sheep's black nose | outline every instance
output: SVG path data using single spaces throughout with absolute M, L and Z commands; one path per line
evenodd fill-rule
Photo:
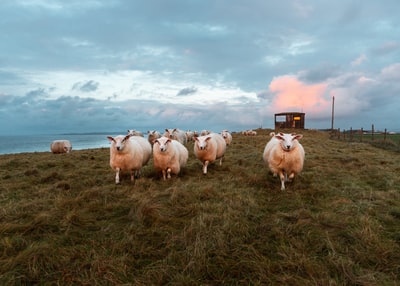
M 289 150 L 290 149 L 290 145 L 288 145 L 285 147 Z

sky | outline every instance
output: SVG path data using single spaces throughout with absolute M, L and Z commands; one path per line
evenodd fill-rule
M 370 129 L 373 123 L 376 130 L 400 131 L 400 0 L 282 0 L 276 1 L 254 0 L 76 0 L 1 0 L 0 6 L 0 135 L 68 133 L 138 130 L 142 131 L 175 128 L 186 130 L 238 131 L 257 128 L 274 128 L 274 114 L 284 112 L 304 112 L 306 129 L 319 129 L 332 128 L 332 103 L 334 97 L 334 128 L 349 129 Z

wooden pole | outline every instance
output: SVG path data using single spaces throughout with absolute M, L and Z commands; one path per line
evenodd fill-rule
M 334 127 L 334 106 L 335 98 L 336 97 L 332 96 L 332 111 L 331 126 L 331 131 L 333 131 Z

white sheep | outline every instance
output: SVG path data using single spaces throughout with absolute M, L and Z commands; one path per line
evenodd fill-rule
M 69 140 L 54 140 L 50 145 L 50 149 L 52 153 L 56 154 L 63 153 L 68 153 L 72 150 L 72 146 Z
M 148 140 L 151 145 L 153 145 L 155 140 L 161 137 L 161 136 L 160 132 L 159 132 L 155 130 L 149 130 L 148 133 Z
M 172 139 L 176 140 L 185 145 L 187 142 L 187 137 L 185 131 L 181 130 L 177 128 L 173 129 L 165 129 L 165 133 L 162 135 L 171 139 Z
M 223 130 L 222 129 L 221 134 L 225 141 L 227 146 L 231 144 L 232 142 L 232 136 L 228 130 Z
M 171 178 L 171 173 L 177 175 L 180 173 L 181 168 L 185 166 L 188 159 L 189 153 L 186 147 L 178 141 L 163 136 L 154 141 L 153 150 L 153 163 L 155 170 L 162 173 L 164 180 Z
M 242 132 L 243 135 L 248 136 L 255 136 L 257 135 L 257 131 L 251 130 L 246 130 Z
M 187 141 L 189 142 L 193 141 L 193 137 L 195 136 L 195 131 L 191 131 L 189 130 L 184 133 L 186 133 Z
M 140 131 L 139 131 L 132 129 L 128 129 L 127 131 L 127 135 L 133 136 L 137 136 L 144 137 L 143 133 Z
M 298 142 L 304 136 L 300 134 L 292 134 L 282 133 L 276 134 L 271 131 L 270 136 L 272 137 L 265 147 L 263 155 L 263 159 L 270 169 L 274 176 L 279 175 L 281 183 L 281 191 L 285 190 L 285 181 L 289 181 L 293 180 L 295 176 L 301 172 L 303 168 L 305 156 L 304 147 Z
M 120 183 L 120 171 L 130 171 L 131 177 L 131 181 L 134 182 L 134 178 L 139 175 L 140 170 L 143 166 L 147 164 L 151 156 L 152 150 L 150 143 L 144 138 L 139 136 L 123 135 L 119 135 L 115 137 L 107 136 L 108 140 L 111 142 L 110 151 L 110 167 L 116 171 L 115 183 L 118 184 Z
M 204 129 L 202 131 L 201 129 L 200 136 L 204 136 L 209 134 L 212 133 L 211 131 Z
M 203 165 L 203 174 L 207 174 L 207 168 L 208 164 L 213 163 L 215 160 L 220 159 L 220 166 L 222 163 L 222 159 L 224 156 L 226 149 L 226 143 L 224 139 L 220 134 L 215 133 L 211 133 L 204 136 L 194 137 L 195 142 L 194 147 L 194 153 L 197 159 L 201 161 Z

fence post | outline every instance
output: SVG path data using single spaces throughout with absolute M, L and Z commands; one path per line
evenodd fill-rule
M 374 124 L 372 124 L 372 128 L 371 133 L 372 131 L 371 139 L 373 142 L 374 138 Z
M 345 131 L 347 130 L 343 129 L 343 140 L 345 140 L 346 136 L 345 135 Z
M 384 141 L 386 145 L 386 140 L 387 130 L 385 127 L 384 136 Z
M 363 127 L 361 127 L 361 131 L 360 142 L 364 141 L 363 140 L 363 133 L 364 135 Z
M 351 126 L 350 129 L 350 141 L 353 141 L 353 131 Z

